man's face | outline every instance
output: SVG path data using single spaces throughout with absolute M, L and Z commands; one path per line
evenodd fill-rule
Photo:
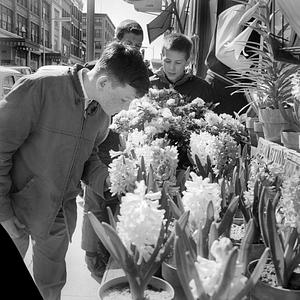
M 188 62 L 186 58 L 186 54 L 183 52 L 172 50 L 168 50 L 164 49 L 162 55 L 162 61 L 163 69 L 167 77 L 170 81 L 174 83 L 175 82 L 182 77 L 185 71 L 185 67 L 187 66 Z
M 121 38 L 121 42 L 127 45 L 129 45 L 136 48 L 138 51 L 142 47 L 143 39 L 143 35 L 137 35 L 131 32 L 129 33 L 125 33 L 122 39 Z
M 102 76 L 97 81 L 97 87 L 99 95 L 99 99 L 97 99 L 105 113 L 110 116 L 114 115 L 122 110 L 127 110 L 131 102 L 136 96 L 136 89 L 131 86 L 127 84 L 123 86 L 119 85 L 113 85 L 111 80 L 110 80 L 106 76 L 104 81 Z

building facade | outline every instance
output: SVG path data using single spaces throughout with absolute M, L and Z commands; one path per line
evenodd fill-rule
M 97 13 L 95 13 L 94 16 L 94 59 L 99 59 L 101 55 L 106 44 L 112 41 L 114 37 L 115 27 L 113 23 L 107 14 Z M 87 27 L 87 17 L 86 13 L 83 13 L 82 23 L 83 31 L 83 41 L 85 41 L 86 43 L 87 37 L 87 33 L 86 35 Z
M 34 71 L 42 65 L 53 64 L 63 64 L 84 63 L 85 44 L 82 41 L 82 16 L 83 4 L 82 0 L 0 0 L 0 61 L 1 65 L 25 65 L 30 66 Z

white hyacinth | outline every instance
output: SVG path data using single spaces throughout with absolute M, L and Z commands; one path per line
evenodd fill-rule
M 183 195 L 182 200 L 185 211 L 190 211 L 190 215 L 189 219 L 193 231 L 197 230 L 205 221 L 206 217 L 206 213 L 207 207 L 210 201 L 212 201 L 214 207 L 215 215 L 215 219 L 218 218 L 221 207 L 221 191 L 220 187 L 218 183 L 210 183 L 209 177 L 202 179 L 202 177 L 195 174 L 196 173 L 191 172 L 192 181 L 186 181 L 186 191 L 183 191 Z
M 215 260 L 209 260 L 202 257 L 198 256 L 195 265 L 200 279 L 203 285 L 204 290 L 208 295 L 212 296 L 218 287 L 220 283 L 220 281 L 225 269 L 225 264 L 228 258 L 233 247 L 230 239 L 224 237 L 219 240 L 215 240 L 212 245 L 210 251 Z M 227 296 L 224 296 L 224 299 L 232 299 L 245 285 L 247 278 L 243 276 L 241 266 L 237 263 L 235 271 L 235 275 L 229 290 Z M 198 294 L 194 280 L 192 280 L 190 284 L 192 292 L 196 300 Z
M 134 193 L 128 193 L 122 197 L 120 208 L 119 222 L 117 224 L 117 231 L 119 236 L 127 249 L 131 252 L 131 244 L 135 245 L 139 253 L 138 265 L 142 262 L 142 258 L 147 262 L 156 245 L 164 218 L 165 209 L 159 209 L 159 200 L 161 196 L 161 192 L 146 194 L 146 186 L 144 181 L 136 182 L 137 187 L 134 191 Z
M 207 132 L 201 132 L 198 134 L 192 132 L 190 138 L 190 146 L 192 158 L 193 158 L 195 162 L 195 156 L 197 155 L 200 160 L 200 161 L 203 166 L 207 164 L 207 155 L 210 158 L 212 165 L 216 165 L 218 156 L 218 152 L 219 146 L 218 148 L 219 141 L 217 137 Z

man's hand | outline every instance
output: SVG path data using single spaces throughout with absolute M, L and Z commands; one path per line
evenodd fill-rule
M 1 224 L 8 233 L 9 234 L 11 238 L 17 238 L 21 237 L 24 233 L 25 224 L 22 224 L 15 216 L 11 218 L 2 222 L 1 223 Z

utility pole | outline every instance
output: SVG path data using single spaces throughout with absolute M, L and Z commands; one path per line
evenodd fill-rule
M 87 61 L 91 61 L 94 60 L 94 22 L 95 4 L 95 0 L 87 0 Z

